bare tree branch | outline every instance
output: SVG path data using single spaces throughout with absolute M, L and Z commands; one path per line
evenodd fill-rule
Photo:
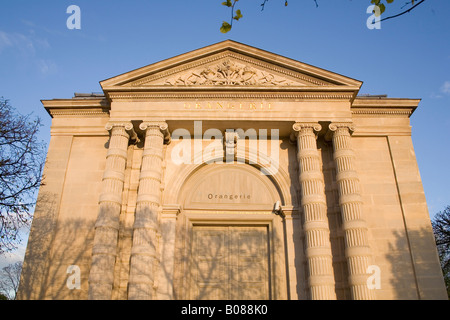
M 20 228 L 29 227 L 32 216 L 32 209 L 35 203 L 36 193 L 42 183 L 42 171 L 45 161 L 45 144 L 36 138 L 41 124 L 40 118 L 32 119 L 31 115 L 24 116 L 15 112 L 6 99 L 0 98 L 0 254 L 13 250 L 20 241 L 18 236 Z
M 438 212 L 434 217 L 432 221 L 433 232 L 434 232 L 437 249 L 444 278 L 445 283 L 447 288 L 447 293 L 450 299 L 450 206 L 447 206 L 444 211 Z
M 20 277 L 22 269 L 22 262 L 17 262 L 4 267 L 0 272 L 0 293 L 4 294 L 9 300 L 14 300 L 16 296 L 19 285 Z
M 381 19 L 380 22 L 395 18 L 403 15 L 411 11 L 418 6 L 424 2 L 426 0 L 421 0 L 410 8 L 396 15 L 391 16 Z
M 264 0 L 264 1 L 261 5 L 261 11 L 263 11 L 266 3 L 268 0 Z

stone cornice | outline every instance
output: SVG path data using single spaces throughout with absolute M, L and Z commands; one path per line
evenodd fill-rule
M 393 109 L 395 108 L 389 109 L 391 108 L 375 108 L 371 107 L 373 108 L 352 108 L 351 112 L 352 112 L 353 115 L 362 116 L 380 115 L 385 116 L 410 117 L 414 111 L 413 109 L 409 108 Z
M 282 89 L 279 87 L 271 87 L 270 90 L 257 90 L 260 88 L 252 88 L 252 91 L 245 91 L 246 87 L 243 87 L 244 90 L 236 90 L 236 88 L 229 90 L 212 91 L 205 88 L 200 88 L 196 91 L 191 90 L 194 88 L 189 87 L 190 90 L 181 90 L 177 91 L 167 90 L 162 90 L 154 92 L 148 90 L 141 92 L 109 92 L 108 96 L 112 100 L 136 100 L 140 101 L 145 100 L 184 100 L 207 99 L 269 99 L 294 100 L 343 100 L 350 101 L 354 98 L 354 93 L 347 90 L 339 91 L 325 91 L 290 90 L 283 90 L 291 87 Z
M 51 117 L 109 117 L 110 106 L 108 102 L 105 98 L 101 98 L 97 99 L 65 99 L 45 100 L 41 100 L 44 107 Z
M 421 100 L 419 99 L 405 99 L 399 98 L 357 97 L 352 104 L 351 111 L 354 116 L 361 117 L 381 116 L 386 117 L 410 117 L 418 106 Z

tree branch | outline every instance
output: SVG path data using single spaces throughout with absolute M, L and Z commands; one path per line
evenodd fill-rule
M 411 11 L 418 6 L 424 2 L 426 0 L 421 0 L 416 4 L 414 5 L 410 8 L 396 15 L 391 16 L 381 19 L 380 22 L 394 18 L 401 16 Z
M 17 113 L 14 108 L 10 106 L 6 100 L 0 97 L 0 211 L 0 254 L 10 251 L 15 248 L 16 243 L 20 242 L 18 235 L 18 229 L 25 226 L 28 227 L 32 216 L 30 212 L 35 202 L 36 192 L 42 184 L 42 170 L 45 163 L 44 143 L 38 141 L 37 136 L 40 125 L 40 119 L 33 120 L 30 115 L 24 116 Z

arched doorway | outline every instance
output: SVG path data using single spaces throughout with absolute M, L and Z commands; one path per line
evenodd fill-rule
M 179 192 L 178 201 L 182 209 L 177 221 L 175 260 L 175 274 L 174 293 L 176 299 L 215 299 L 219 300 L 248 299 L 285 299 L 287 295 L 283 220 L 274 209 L 276 202 L 284 203 L 283 195 L 275 182 L 268 176 L 263 175 L 257 167 L 243 163 L 232 164 L 211 164 L 198 166 L 185 180 Z

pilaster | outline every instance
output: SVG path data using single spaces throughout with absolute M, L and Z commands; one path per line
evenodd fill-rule
M 176 226 L 177 218 L 181 211 L 181 207 L 178 205 L 165 205 L 162 207 L 161 220 L 161 262 L 158 274 L 158 290 L 157 300 L 170 300 L 174 299 L 174 276 L 175 254 Z

